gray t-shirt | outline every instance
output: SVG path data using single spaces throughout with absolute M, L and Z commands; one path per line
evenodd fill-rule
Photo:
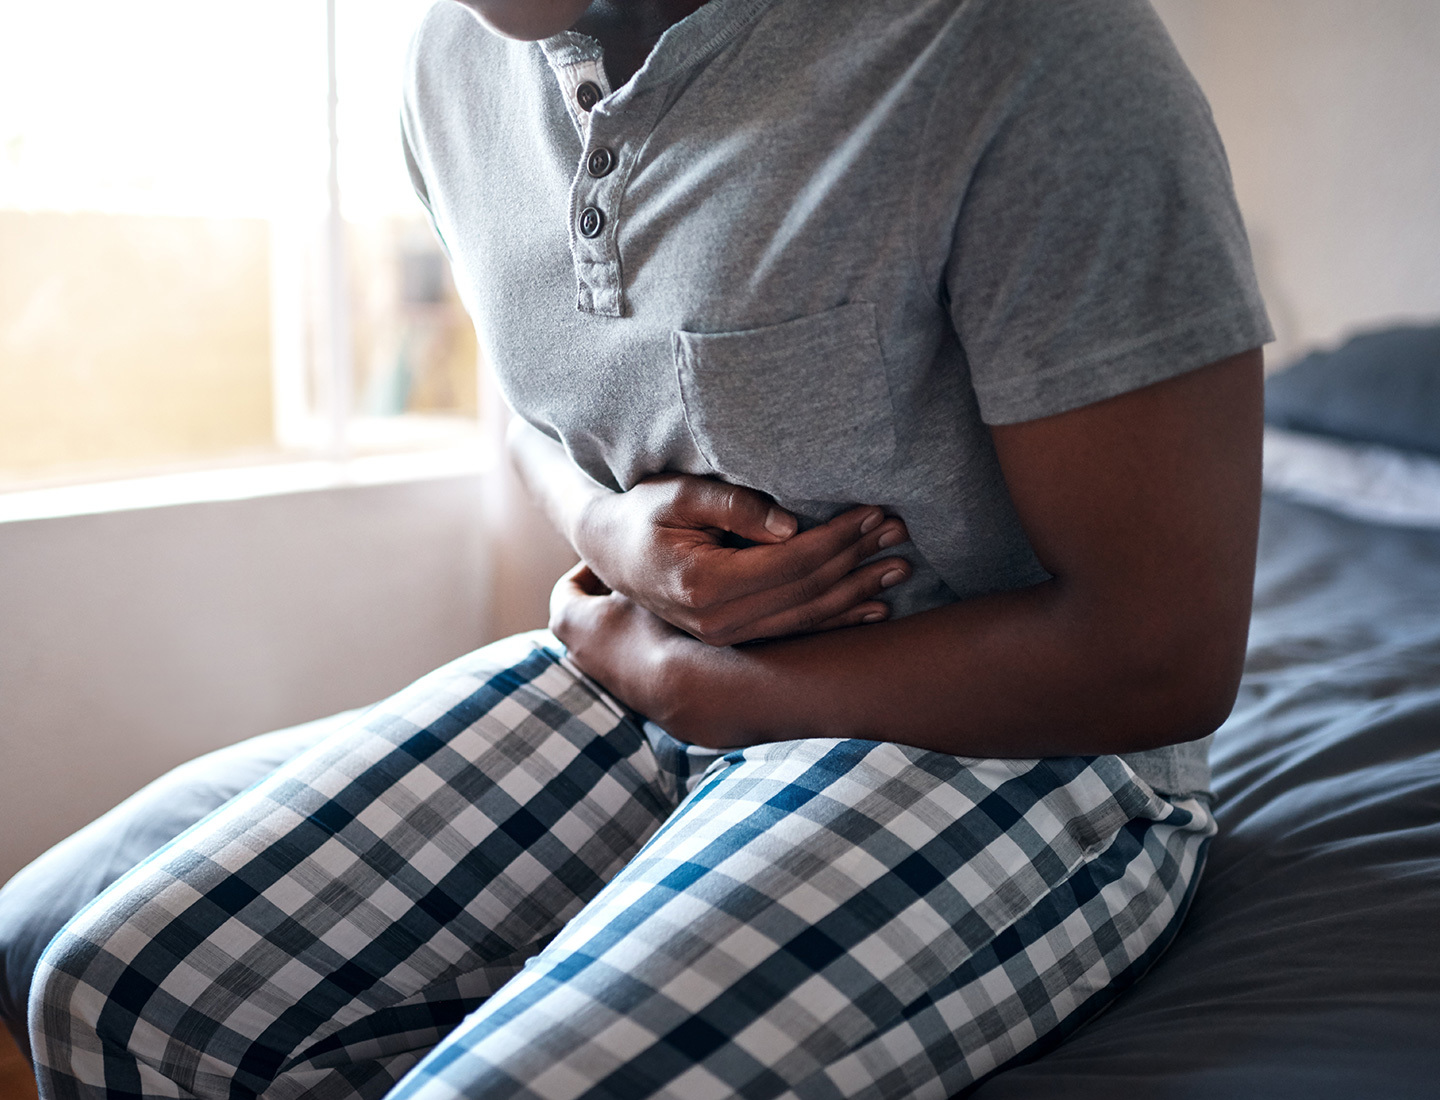
M 593 39 L 567 32 L 537 45 L 493 36 L 463 6 L 442 2 L 429 13 L 413 45 L 405 107 L 406 147 L 417 186 L 451 255 L 459 288 L 508 400 L 600 483 L 621 490 L 662 469 L 715 476 L 764 491 L 812 525 L 856 503 L 879 504 L 908 523 L 913 577 L 888 595 L 897 616 L 1045 579 L 1006 492 L 987 425 L 1030 420 L 1091 403 L 1221 359 L 1270 339 L 1224 157 L 1207 105 L 1149 5 L 1142 0 L 712 0 L 666 33 L 631 82 L 611 92 Z M 1205 741 L 1127 757 L 1144 779 L 1175 794 L 1208 785 Z

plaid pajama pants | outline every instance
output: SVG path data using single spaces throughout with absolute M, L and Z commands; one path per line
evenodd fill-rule
M 949 1097 L 1014 1058 L 1056 1043 L 1152 963 L 1179 925 L 1214 825 L 1204 800 L 1165 800 L 1114 757 L 1002 760 L 958 758 L 890 743 L 803 739 L 720 753 L 684 745 L 614 706 L 539 634 L 499 642 L 437 671 L 299 757 L 143 862 L 70 923 L 45 952 L 32 992 L 31 1031 L 43 1097 L 337 1098 L 586 1100 Z

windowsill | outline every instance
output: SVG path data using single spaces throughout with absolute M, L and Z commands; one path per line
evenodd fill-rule
M 340 488 L 386 485 L 484 474 L 495 466 L 494 449 L 482 440 L 471 440 L 460 446 L 338 459 L 315 459 L 200 470 L 0 493 L 0 523 L 31 521 L 202 503 L 235 501 Z

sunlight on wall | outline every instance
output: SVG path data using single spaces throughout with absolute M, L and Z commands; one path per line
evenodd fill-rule
M 320 400 L 311 372 L 319 360 L 316 251 L 325 209 L 325 0 L 252 0 L 241 10 L 183 0 L 68 0 L 63 4 L 0 5 L 0 488 L 26 480 L 120 473 L 147 466 L 277 453 L 274 378 L 282 345 L 301 401 Z M 342 211 L 349 224 L 359 411 L 378 419 L 422 412 L 473 419 L 476 408 L 475 343 L 404 169 L 399 140 L 399 92 L 406 44 L 429 0 L 338 0 Z M 417 299 L 412 273 L 442 265 Z M 378 432 L 372 424 L 369 438 L 423 436 Z
M 235 216 L 262 216 L 286 201 L 286 181 L 324 170 L 324 73 L 309 58 L 323 49 L 323 7 L 293 0 L 252 0 L 238 18 L 235 9 L 183 0 L 144 0 L 120 5 L 99 0 L 69 0 L 62 4 L 5 5 L 0 25 L 0 204 L 8 208 Z
M 60 472 L 110 462 L 177 458 L 265 448 L 270 444 L 269 228 L 263 220 L 0 211 L 0 469 Z
M 262 217 L 323 201 L 325 158 L 324 0 L 249 0 L 242 9 L 183 0 L 70 0 L 54 4 L 7 4 L 0 8 L 0 208 Z M 398 101 L 405 46 L 430 0 L 339 0 L 338 20 L 342 111 L 340 125 L 347 216 L 413 212 L 414 202 L 399 150 Z

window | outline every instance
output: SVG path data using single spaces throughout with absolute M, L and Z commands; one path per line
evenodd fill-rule
M 476 430 L 475 338 L 453 292 L 446 265 L 405 175 L 398 137 L 399 87 L 407 41 L 430 0 L 329 0 L 334 36 L 327 33 L 327 0 L 255 0 L 239 8 L 170 0 L 0 6 L 0 488 L 184 466 L 270 460 L 295 454 L 368 452 L 462 439 Z M 338 91 L 336 114 L 326 110 L 331 71 Z M 331 137 L 338 142 L 338 177 L 330 180 Z

